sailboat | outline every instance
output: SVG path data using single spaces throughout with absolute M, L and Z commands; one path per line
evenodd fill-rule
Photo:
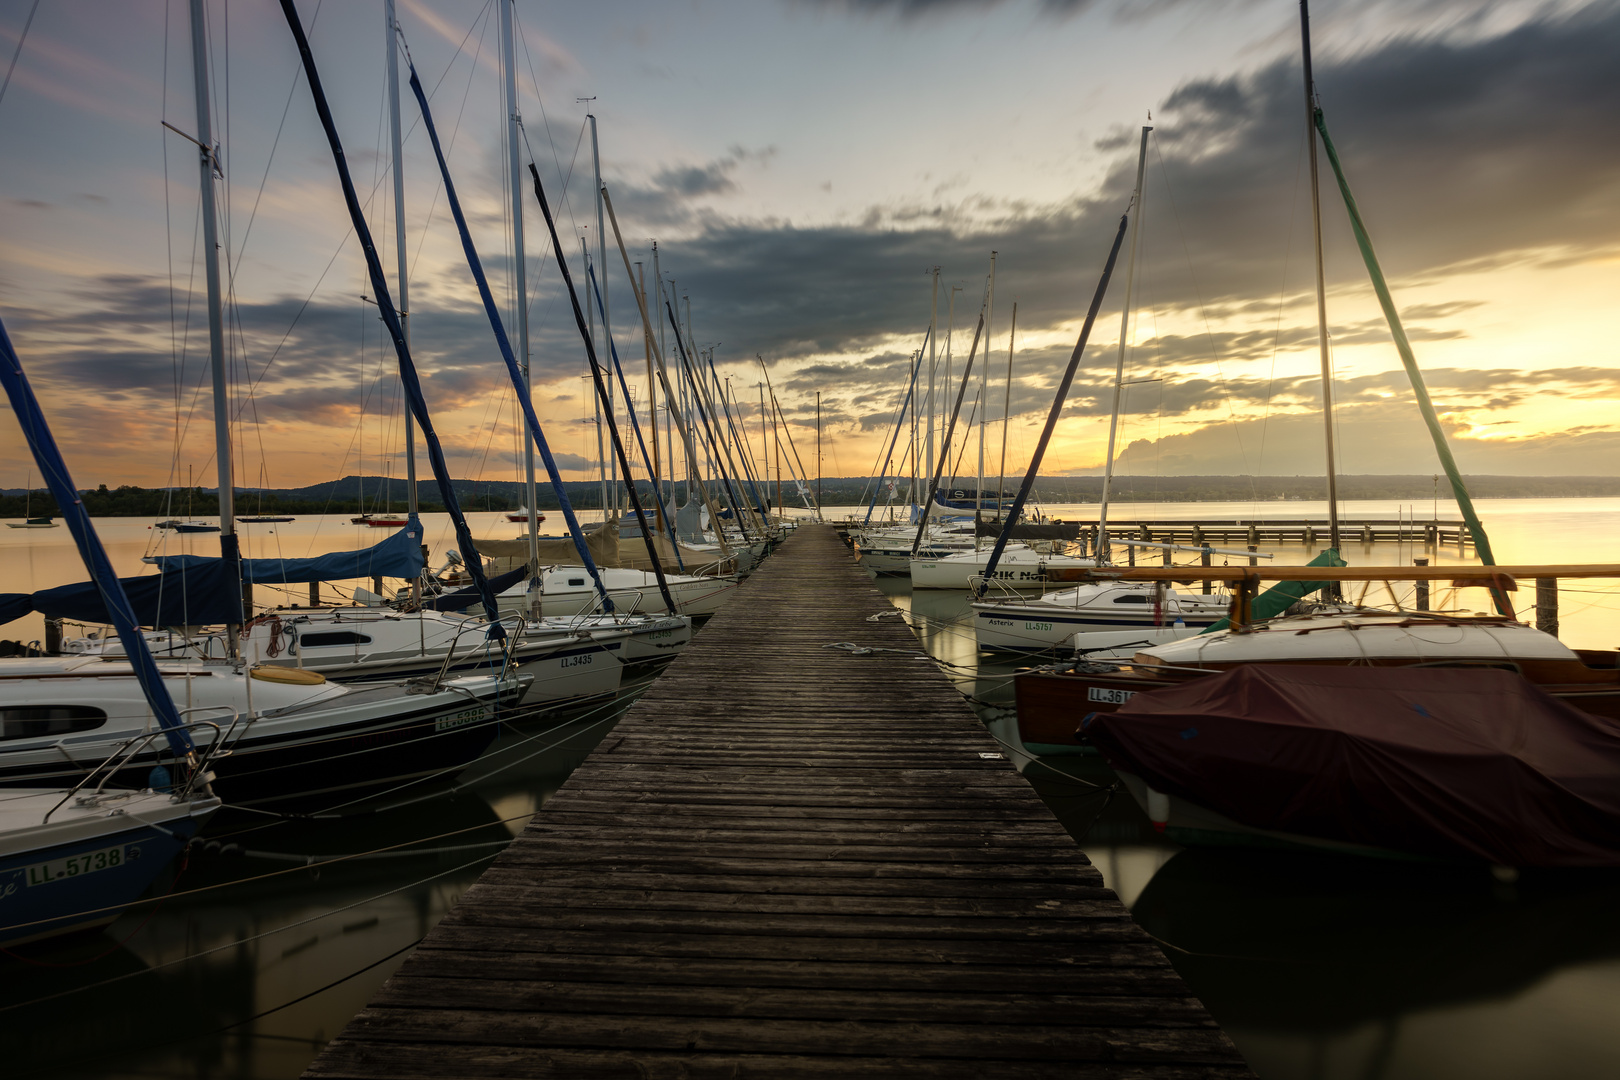
M 984 481 L 985 423 L 980 411 L 978 481 L 971 495 L 974 525 L 971 546 L 942 556 L 926 557 L 921 550 L 922 531 L 909 564 L 912 589 L 974 589 L 977 582 L 988 581 L 1005 591 L 1044 590 L 1051 581 L 1074 580 L 1096 565 L 1093 558 L 1070 554 L 1051 542 L 1033 542 L 982 548 L 976 528 L 985 508 Z M 988 397 L 990 317 L 993 302 L 996 252 L 992 252 L 984 309 L 980 322 L 985 338 L 985 361 L 980 368 L 980 402 Z M 949 434 L 954 428 L 954 414 L 930 491 L 930 502 L 950 506 L 939 487 L 939 476 L 949 449 Z M 966 392 L 979 343 L 977 332 L 957 400 L 958 411 Z M 998 491 L 993 507 L 998 515 L 1018 504 L 1007 505 Z
M 177 788 L 128 790 L 110 787 L 132 748 L 128 746 L 67 783 L 34 784 L 0 799 L 0 945 L 7 948 L 54 936 L 94 929 L 110 922 L 151 885 L 170 860 L 221 804 L 208 786 L 208 753 L 198 754 L 187 725 L 153 670 L 150 656 L 140 656 L 141 684 L 159 727 L 141 738 L 148 743 L 162 738 L 173 758 L 190 764 L 190 773 Z M 116 614 L 117 625 L 138 652 L 142 646 L 124 596 L 81 501 L 5 329 L 0 324 L 0 378 L 28 444 L 64 514 L 84 562 Z M 38 708 L 16 703 L 16 688 L 8 684 L 0 701 L 4 744 L 40 735 L 52 737 L 59 755 L 64 750 L 60 729 L 87 723 L 87 715 L 59 707 Z
M 1248 597 L 1235 595 L 1232 627 L 1142 648 L 1119 670 L 1099 663 L 1024 672 L 1015 678 L 1019 731 L 1026 747 L 1036 752 L 1071 751 L 1082 741 L 1075 718 L 1094 712 L 1112 712 L 1141 693 L 1192 682 L 1251 664 L 1509 669 L 1544 692 L 1596 715 L 1620 718 L 1620 651 L 1571 650 L 1552 635 L 1518 622 L 1498 581 L 1478 573 L 1493 590 L 1499 610 L 1495 615 L 1475 616 L 1446 612 L 1387 610 L 1329 601 L 1309 612 L 1252 623 L 1243 616 Z M 1496 572 L 1487 537 L 1450 452 L 1333 147 L 1317 103 L 1311 68 L 1308 10 L 1302 2 L 1300 16 L 1317 266 L 1317 305 L 1322 359 L 1331 545 L 1325 555 L 1336 555 L 1338 530 L 1324 280 L 1322 271 L 1316 157 L 1318 131 L 1333 165 L 1362 254 L 1435 447 L 1485 566 L 1476 570 Z M 1610 576 L 1609 567 L 1563 568 L 1565 576 Z M 1402 569 L 1360 568 L 1375 580 L 1399 580 Z M 1304 588 L 1314 592 L 1341 575 L 1328 568 Z M 1546 569 L 1524 568 L 1519 577 L 1551 577 Z
M 246 523 L 288 523 L 296 520 L 294 516 L 278 515 L 267 515 L 263 513 L 263 496 L 266 483 L 266 477 L 264 465 L 260 465 L 260 485 L 258 493 L 259 504 L 256 513 L 251 515 L 237 515 L 236 521 Z
M 77 783 L 114 749 L 122 754 L 112 781 L 139 784 L 176 764 L 174 752 L 151 744 L 155 721 L 163 718 L 150 695 L 181 697 L 206 747 L 220 755 L 213 768 L 223 793 L 238 803 L 273 804 L 360 794 L 404 779 L 450 775 L 483 752 L 533 679 L 513 673 L 508 657 L 486 673 L 458 676 L 442 671 L 418 684 L 399 682 L 357 688 L 330 682 L 318 672 L 244 666 L 239 660 L 237 627 L 242 623 L 241 576 L 234 520 L 212 143 L 203 51 L 195 49 L 200 180 L 221 517 L 222 557 L 168 574 L 119 581 L 106 569 L 121 598 L 128 587 L 138 594 L 122 614 L 107 604 L 102 583 L 0 597 L 0 608 L 12 619 L 35 609 L 48 617 L 119 623 L 124 655 L 76 655 L 0 661 L 0 701 L 5 707 L 8 737 L 0 741 L 0 785 L 31 787 Z M 136 625 L 171 626 L 223 624 L 227 663 L 185 659 L 154 665 Z M 191 6 L 193 40 L 204 40 L 201 4 Z
M 546 520 L 544 514 L 529 510 L 526 506 L 521 506 L 516 512 L 508 512 L 506 516 L 509 522 L 527 524 L 532 518 L 536 526 L 540 525 Z
M 180 533 L 195 534 L 221 531 L 221 526 L 215 523 L 198 520 L 192 517 L 191 499 L 195 488 L 188 467 L 188 502 L 186 519 L 169 519 L 155 523 L 155 528 L 171 530 Z
M 29 473 L 25 481 L 25 521 L 20 523 L 7 522 L 8 527 L 15 529 L 40 529 L 57 527 L 57 523 L 52 520 L 49 515 L 37 517 L 31 515 L 31 473 Z

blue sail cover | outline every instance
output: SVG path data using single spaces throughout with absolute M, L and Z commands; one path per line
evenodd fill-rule
M 424 568 L 420 525 L 408 526 L 372 547 L 356 551 L 336 552 L 309 558 L 249 558 L 240 561 L 243 583 L 277 584 L 365 579 L 380 577 L 415 578 Z M 195 555 L 156 556 L 151 561 L 167 575 L 177 571 L 195 571 L 220 563 L 221 559 Z M 190 620 L 194 622 L 220 620 Z
M 127 597 L 135 625 L 156 627 L 165 626 L 228 624 L 242 620 L 237 581 L 223 558 L 201 560 L 209 565 L 163 574 L 116 579 Z M 0 622 L 10 621 L 34 611 L 49 619 L 61 619 L 106 624 L 118 622 L 103 599 L 102 585 L 94 581 L 61 586 L 28 594 L 0 594 Z
M 479 603 L 481 598 L 479 590 L 476 584 L 465 588 L 430 599 L 424 599 L 420 606 L 425 610 L 461 612 Z M 525 565 L 489 580 L 489 586 L 498 595 L 516 586 L 526 578 L 529 572 L 529 566 Z

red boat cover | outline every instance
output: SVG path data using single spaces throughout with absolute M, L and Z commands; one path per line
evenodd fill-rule
M 1137 774 L 1153 788 L 1194 802 L 1251 827 L 1447 858 L 1477 859 L 1514 867 L 1620 866 L 1620 725 L 1554 699 L 1512 672 L 1488 669 L 1250 665 L 1136 696 L 1116 712 L 1090 714 L 1080 729 L 1116 770 Z

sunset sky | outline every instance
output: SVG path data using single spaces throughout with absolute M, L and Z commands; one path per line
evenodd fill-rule
M 1008 463 L 1026 463 L 1130 193 L 1139 129 L 1153 116 L 1118 468 L 1136 474 L 1321 473 L 1323 450 L 1297 4 L 1283 0 L 727 0 L 556 5 L 519 0 L 522 120 L 578 275 L 580 226 L 595 241 L 585 96 L 599 120 L 603 172 L 631 253 L 652 277 L 650 239 L 742 401 L 756 440 L 761 354 L 808 460 L 820 390 L 828 476 L 871 472 L 929 318 L 930 268 L 941 267 L 940 339 L 953 286 L 958 377 L 997 251 L 989 419 L 1001 420 L 1012 304 L 1018 303 Z M 1620 462 L 1620 3 L 1321 2 L 1313 5 L 1312 33 L 1322 106 L 1465 473 L 1614 474 Z M 195 131 L 187 5 L 180 0 L 47 0 L 37 6 L 0 106 L 0 312 L 81 484 L 214 482 L 195 148 L 160 125 Z M 208 0 L 215 126 L 227 168 L 218 190 L 228 262 L 238 486 L 294 487 L 357 472 L 403 474 L 397 381 L 311 98 L 278 5 L 271 0 Z M 405 176 L 414 354 L 457 477 L 514 480 L 514 400 L 460 250 L 414 101 L 407 99 Z M 476 241 L 512 326 L 497 7 L 479 0 L 398 0 L 405 38 L 431 99 Z M 1322 199 L 1342 473 L 1430 473 L 1438 469 L 1324 159 Z M 299 6 L 389 275 L 394 267 L 381 0 L 301 0 Z M 536 406 L 571 480 L 594 470 L 583 352 L 532 197 L 525 201 Z M 1042 472 L 1101 471 L 1124 288 L 1123 259 Z M 616 341 L 645 399 L 645 369 L 632 295 L 610 246 L 609 292 Z M 10 413 L 0 423 L 0 487 L 22 486 L 27 459 Z M 11 62 L 33 0 L 0 0 L 0 66 Z

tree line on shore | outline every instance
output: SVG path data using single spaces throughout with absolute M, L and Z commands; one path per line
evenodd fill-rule
M 1116 502 L 1208 502 L 1319 501 L 1326 498 L 1324 483 L 1320 476 L 1115 476 L 1109 498 Z M 237 490 L 237 514 L 348 514 L 405 509 L 404 483 L 380 477 L 346 477 L 340 480 L 298 489 Z M 218 516 L 218 492 L 201 488 L 147 488 L 125 485 L 110 489 L 104 484 L 80 493 L 93 517 L 209 518 Z M 1620 497 L 1620 476 L 1482 476 L 1465 477 L 1475 499 Z M 1340 476 L 1337 489 L 1342 500 L 1398 500 L 1450 502 L 1450 489 L 1442 476 Z M 523 505 L 524 486 L 516 481 L 457 481 L 453 484 L 463 509 L 474 511 L 512 511 Z M 1098 476 L 1038 477 L 1031 496 L 1036 505 L 1098 502 L 1103 478 Z M 46 489 L 0 491 L 0 518 L 60 515 L 59 507 Z M 874 484 L 871 477 L 827 477 L 810 484 L 820 488 L 823 505 L 855 505 L 871 500 Z M 602 508 L 602 486 L 599 481 L 578 481 L 564 485 L 572 505 L 585 511 Z M 429 480 L 419 483 L 419 507 L 424 513 L 444 510 L 437 486 Z M 551 511 L 560 505 L 548 484 L 537 487 L 537 508 Z M 794 484 L 782 485 L 782 501 L 790 507 L 801 505 Z M 895 502 L 909 502 L 909 481 L 903 477 L 896 485 Z M 644 504 L 652 499 L 651 483 L 640 479 L 636 485 Z M 764 485 L 768 502 L 776 503 L 776 483 Z M 884 481 L 878 502 L 884 506 L 890 501 Z

